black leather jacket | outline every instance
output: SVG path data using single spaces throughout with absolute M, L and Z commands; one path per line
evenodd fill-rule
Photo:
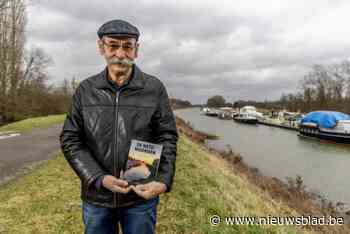
M 171 188 L 175 171 L 176 147 L 178 136 L 174 116 L 170 107 L 168 96 L 165 88 L 161 81 L 154 77 L 144 73 L 135 65 L 129 83 L 117 90 L 107 79 L 107 69 L 100 73 L 81 82 L 74 95 L 71 108 L 66 118 L 60 138 L 61 147 L 65 157 L 70 165 L 79 177 L 81 181 L 81 196 L 82 200 L 98 205 L 109 207 L 121 207 L 145 200 L 132 191 L 127 194 L 113 193 L 102 186 L 98 190 L 94 184 L 95 180 L 102 175 L 113 175 L 119 178 L 120 172 L 125 166 L 130 145 L 132 139 L 147 141 L 163 145 L 163 150 L 158 171 L 158 176 L 156 180 L 165 183 L 169 192 Z

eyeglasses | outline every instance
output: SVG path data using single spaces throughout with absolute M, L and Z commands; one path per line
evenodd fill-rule
M 110 52 L 114 52 L 121 48 L 124 52 L 129 53 L 133 51 L 136 47 L 136 44 L 131 42 L 125 41 L 127 42 L 115 42 L 117 41 L 109 42 L 108 43 L 104 40 L 101 40 L 102 42 Z

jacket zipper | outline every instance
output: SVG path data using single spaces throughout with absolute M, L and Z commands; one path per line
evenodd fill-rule
M 116 152 L 115 151 L 113 158 L 114 174 L 117 178 L 117 171 L 119 158 L 118 157 L 118 141 L 117 137 L 119 128 L 118 123 L 118 117 L 119 97 L 120 91 L 118 91 L 116 92 L 115 105 L 116 105 L 115 110 L 115 133 L 114 148 Z M 119 198 L 119 194 L 115 192 L 114 197 L 114 207 L 117 207 Z M 117 162 L 115 162 L 116 156 L 117 154 Z

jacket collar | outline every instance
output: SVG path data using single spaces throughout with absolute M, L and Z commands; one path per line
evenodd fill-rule
M 132 69 L 133 69 L 129 82 L 124 86 L 128 88 L 126 89 L 140 89 L 144 88 L 145 84 L 145 79 L 142 71 L 134 64 Z M 95 86 L 100 89 L 113 89 L 112 85 L 108 82 L 108 76 L 107 78 L 108 71 L 107 66 L 98 76 L 96 82 L 95 81 Z

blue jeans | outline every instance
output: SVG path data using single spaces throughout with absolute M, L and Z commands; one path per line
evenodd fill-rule
M 114 234 L 119 233 L 118 223 L 120 224 L 123 234 L 154 234 L 155 232 L 156 217 L 157 211 L 157 206 L 159 202 L 159 197 L 157 197 L 147 201 L 143 203 L 137 204 L 133 206 L 120 208 L 109 208 L 98 206 L 85 202 L 83 202 L 83 220 L 85 227 L 85 234 Z

